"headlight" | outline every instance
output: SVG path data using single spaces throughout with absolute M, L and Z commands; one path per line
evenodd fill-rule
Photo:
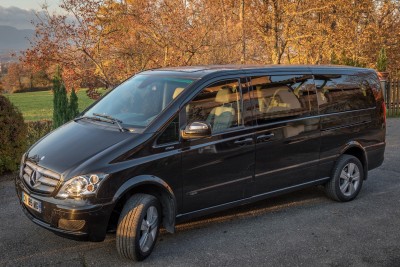
M 68 197 L 72 198 L 95 195 L 101 183 L 109 174 L 90 174 L 86 175 L 77 176 L 67 181 L 62 187 L 58 193 L 56 197 L 64 198 L 68 198 Z

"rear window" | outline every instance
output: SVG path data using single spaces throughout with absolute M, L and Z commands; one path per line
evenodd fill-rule
M 369 108 L 375 106 L 375 100 L 368 78 L 363 76 L 335 74 L 336 75 L 315 75 L 315 82 L 317 89 L 317 97 L 320 109 L 320 113 L 323 114 L 339 112 Z

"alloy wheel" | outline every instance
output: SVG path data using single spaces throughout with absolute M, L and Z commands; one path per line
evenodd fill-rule
M 145 217 L 143 218 L 140 230 L 140 237 L 139 242 L 140 248 L 143 252 L 147 252 L 152 246 L 155 241 L 157 233 L 158 227 L 158 212 L 156 207 L 152 206 L 151 206 L 147 209 Z
M 339 184 L 341 192 L 346 196 L 352 196 L 357 190 L 360 184 L 360 171 L 358 167 L 355 163 L 349 162 L 351 163 L 346 164 L 342 170 L 340 175 Z

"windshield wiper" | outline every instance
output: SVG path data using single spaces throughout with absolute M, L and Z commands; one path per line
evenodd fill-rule
M 122 127 L 121 123 L 123 122 L 119 120 L 110 116 L 101 114 L 93 113 L 94 116 L 83 116 L 75 118 L 74 121 L 77 121 L 83 119 L 87 119 L 91 120 L 98 121 L 115 124 L 117 125 L 121 132 L 126 131 L 130 131 L 129 129 Z
M 110 121 L 114 124 L 116 124 L 119 128 L 121 132 L 128 130 L 128 129 L 122 127 L 122 124 L 121 126 L 122 121 L 111 116 L 105 114 L 93 113 L 93 115 L 101 118 L 104 118 Z
M 110 122 L 109 120 L 105 120 L 101 118 L 97 117 L 89 116 L 81 116 L 76 118 L 75 117 L 74 121 L 82 120 L 83 119 L 87 119 L 97 121 L 105 122 L 109 123 Z

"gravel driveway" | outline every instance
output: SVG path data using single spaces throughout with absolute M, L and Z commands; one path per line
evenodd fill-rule
M 177 234 L 161 233 L 153 254 L 143 263 L 133 263 L 120 258 L 115 248 L 115 235 L 110 234 L 105 241 L 100 243 L 78 242 L 59 237 L 35 225 L 26 218 L 19 205 L 12 181 L 3 177 L 0 183 L 0 266 L 126 266 L 130 265 L 151 266 L 312 266 L 400 266 L 400 119 L 388 119 L 386 157 L 384 164 L 371 172 L 357 199 L 348 203 L 337 203 L 326 198 L 321 190 L 315 187 L 242 207 L 177 226 Z

